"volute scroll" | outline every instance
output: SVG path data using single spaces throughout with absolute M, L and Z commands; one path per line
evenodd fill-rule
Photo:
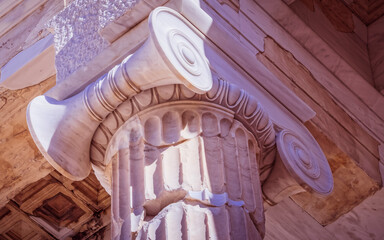
M 95 82 L 86 87 L 83 91 L 72 97 L 60 102 L 45 96 L 39 96 L 31 101 L 27 110 L 27 121 L 30 132 L 39 149 L 50 163 L 63 175 L 73 180 L 81 180 L 88 176 L 91 169 L 91 164 L 89 154 L 92 137 L 99 124 L 119 105 L 133 96 L 147 89 L 155 87 L 173 84 L 182 84 L 195 93 L 204 93 L 212 89 L 212 76 L 208 62 L 204 54 L 204 41 L 197 29 L 178 13 L 170 8 L 160 7 L 152 11 L 149 17 L 149 23 L 150 35 L 144 44 L 133 54 L 124 59 L 121 64 L 115 67 Z
M 275 161 L 275 165 L 271 173 L 263 187 L 264 198 L 270 205 L 274 205 L 289 196 L 306 191 L 313 192 L 321 196 L 327 196 L 333 191 L 333 179 L 331 169 L 325 156 L 317 142 L 305 128 L 307 134 L 298 134 L 290 130 L 274 126 L 277 129 L 276 134 L 277 156 Z
M 300 183 L 306 184 L 314 191 L 323 195 L 329 195 L 333 188 L 332 176 L 327 160 L 319 147 L 315 141 L 309 142 L 311 141 L 306 142 L 299 136 L 288 130 L 283 130 L 277 133 L 277 148 L 282 160 L 290 173 L 297 176 L 297 181 Z

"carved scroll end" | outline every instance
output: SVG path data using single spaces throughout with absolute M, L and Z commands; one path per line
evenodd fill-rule
M 309 134 L 302 136 L 285 129 L 280 131 L 276 135 L 276 142 L 278 152 L 273 170 L 263 186 L 264 198 L 269 205 L 273 205 L 292 195 L 306 191 L 317 193 L 318 195 L 325 196 L 329 195 L 333 189 L 333 180 L 332 173 L 327 160 L 315 139 Z
M 121 104 L 141 92 L 151 88 L 173 84 L 184 84 L 188 89 L 201 94 L 209 91 L 212 87 L 212 76 L 209 63 L 204 54 L 205 39 L 200 32 L 180 14 L 169 8 L 161 7 L 154 9 L 149 18 L 149 24 L 150 36 L 142 46 L 134 53 L 126 58 L 122 63 L 111 70 L 107 74 L 88 86 L 81 92 L 74 96 L 62 101 L 55 101 L 43 96 L 38 97 L 31 101 L 27 113 L 28 125 L 34 140 L 42 153 L 57 170 L 72 180 L 81 180 L 87 177 L 91 169 L 91 164 L 89 155 L 92 138 L 99 124 Z

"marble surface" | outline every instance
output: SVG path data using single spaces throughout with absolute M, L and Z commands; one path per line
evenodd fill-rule
M 293 240 L 306 240 L 310 239 L 317 240 L 335 240 L 337 239 L 333 234 L 329 232 L 298 206 L 290 199 L 287 199 L 275 206 L 268 209 L 265 214 L 266 216 L 266 233 L 265 240 L 274 240 L 278 239 Z
M 292 53 L 293 52 L 296 59 L 304 64 L 316 79 L 332 96 L 338 104 L 357 120 L 359 124 L 370 131 L 370 134 L 384 141 L 384 109 L 381 107 L 384 103 L 384 97 L 380 94 L 369 84 L 363 79 L 358 77 L 355 71 L 342 60 L 340 56 L 335 55 L 324 42 L 315 35 L 311 31 L 292 11 L 285 3 L 278 1 L 268 1 L 260 0 L 256 2 L 248 0 L 244 0 L 242 5 L 244 13 L 249 17 L 262 29 L 284 48 Z M 330 66 L 326 67 L 329 63 L 335 63 Z M 271 15 L 275 18 L 277 22 L 272 19 Z M 305 48 L 309 49 L 308 52 Z
M 297 1 L 289 7 L 312 29 L 312 31 L 329 46 L 327 50 L 327 54 L 333 50 L 344 61 L 360 76 L 367 82 L 373 86 L 373 82 L 370 64 L 367 46 L 367 43 L 360 39 L 358 35 L 354 33 L 355 25 L 352 16 L 352 12 L 347 13 L 339 12 L 334 13 L 335 15 L 339 14 L 343 17 L 338 18 L 338 22 L 331 24 L 330 19 L 331 12 L 326 12 L 328 15 L 324 13 L 325 9 L 334 7 L 336 11 L 341 6 L 332 6 L 332 4 L 328 3 L 331 6 L 325 7 L 326 4 L 320 6 L 316 2 L 314 5 L 314 11 L 310 11 L 301 1 Z M 353 22 L 353 28 L 348 32 L 342 32 L 335 29 L 335 26 L 345 26 L 341 20 L 347 21 L 348 17 Z M 329 66 L 336 65 L 336 61 L 330 62 L 322 62 L 332 70 L 334 70 Z M 315 49 L 310 47 L 310 49 L 313 53 Z M 348 12 L 348 8 L 343 10 Z M 342 7 L 344 5 L 340 3 Z M 298 33 L 293 35 L 298 35 Z
M 38 95 L 42 94 L 53 86 L 56 78 L 52 77 L 51 78 L 37 85 L 19 90 L 11 91 L 0 87 L 0 208 L 29 184 L 30 184 L 49 174 L 53 169 L 39 152 L 32 139 L 28 131 L 27 124 L 25 120 L 25 112 L 29 101 Z
M 368 198 L 362 203 L 351 211 L 341 217 L 333 223 L 325 227 L 326 230 L 333 233 L 337 239 L 365 239 L 380 240 L 384 238 L 384 207 L 383 203 L 384 199 L 384 190 L 380 190 L 372 196 Z
M 303 240 L 310 239 L 327 240 L 364 239 L 381 240 L 384 236 L 383 222 L 384 210 L 383 204 L 384 196 L 384 190 L 380 190 L 374 195 L 368 198 L 361 204 L 331 224 L 324 227 L 320 225 L 290 199 L 285 200 L 274 207 L 270 208 L 266 211 L 266 240 L 279 239 Z
M 384 46 L 384 16 L 383 16 L 368 27 L 368 47 L 370 55 L 373 75 L 374 83 L 376 88 L 384 95 L 384 50 L 383 52 Z
M 6 65 L 1 68 L 0 82 L 0 86 L 13 90 L 22 89 L 37 84 L 50 77 L 55 75 L 56 71 L 54 65 L 54 59 L 55 55 L 53 45 L 53 35 L 50 35 L 40 40 L 25 50 L 21 52 L 9 61 Z
M 15 25 L 2 35 L 0 33 L 0 40 L 1 44 L 0 51 L 0 67 L 2 67 L 16 55 L 29 47 L 39 40 L 45 37 L 50 33 L 45 25 L 51 18 L 64 8 L 64 0 L 38 1 L 39 6 L 32 12 L 28 11 L 24 7 L 32 2 L 37 2 L 33 0 L 18 1 L 8 0 L 3 0 L 0 4 L 1 23 Z M 6 18 L 8 14 L 14 16 L 11 18 Z M 10 6 L 7 5 L 11 2 Z M 5 21 L 6 19 L 11 22 Z M 69 0 L 66 1 L 68 4 Z
M 333 143 L 358 163 L 360 168 L 364 169 L 368 175 L 378 182 L 382 182 L 377 168 L 379 155 L 377 147 L 380 143 L 349 116 L 332 98 L 328 93 L 316 80 L 308 69 L 294 57 L 291 53 L 284 49 L 271 38 L 265 38 L 265 52 L 262 54 L 258 54 L 258 59 L 272 72 L 293 91 L 301 98 L 316 112 L 316 116 L 310 121 L 318 127 L 331 139 Z
M 120 0 L 114 1 L 105 0 L 101 1 L 83 0 L 76 0 L 53 18 L 49 23 L 49 27 L 54 29 L 55 35 L 56 58 L 55 63 L 57 71 L 57 82 L 64 80 L 79 69 L 88 65 L 90 61 L 96 57 L 115 40 L 145 18 L 150 11 L 165 2 L 163 1 L 142 0 L 124 1 Z M 144 12 L 144 7 L 148 8 Z M 71 54 L 76 51 L 76 55 Z

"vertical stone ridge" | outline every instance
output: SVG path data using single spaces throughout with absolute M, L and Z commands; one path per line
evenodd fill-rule
M 129 171 L 130 173 L 129 148 L 119 150 L 118 159 L 118 173 L 119 171 L 118 178 L 118 204 L 119 212 L 118 216 L 121 223 L 121 227 L 120 238 L 125 239 L 129 239 L 131 231 L 131 201 L 130 180 L 130 176 Z
M 164 189 L 167 191 L 171 191 L 179 189 L 181 186 L 179 181 L 180 179 L 180 175 L 182 175 L 182 172 L 180 172 L 181 165 L 179 148 L 171 146 L 162 153 L 162 159 L 161 157 L 162 164 L 164 184 Z
M 143 139 L 140 133 L 133 130 L 130 135 L 129 154 L 130 173 L 131 207 L 131 232 L 136 232 L 142 219 L 143 219 L 145 214 L 143 207 L 145 200 L 145 191 L 144 160 L 144 144 Z
M 225 190 L 224 162 L 223 150 L 221 147 L 221 142 L 219 137 L 201 137 L 202 155 L 202 165 L 203 171 L 204 187 L 209 189 L 210 192 L 215 193 L 223 193 Z
M 146 144 L 145 145 L 144 149 L 145 161 L 145 165 L 144 169 L 145 173 L 145 196 L 146 200 L 156 199 L 160 194 L 163 190 L 163 179 L 162 174 L 163 170 L 162 169 L 161 156 L 159 151 L 156 147 Z
M 241 200 L 241 194 L 242 190 L 239 173 L 239 168 L 237 158 L 237 152 L 236 145 L 234 137 L 230 134 L 222 139 L 222 143 L 221 147 L 223 150 L 224 160 L 224 164 L 226 184 L 226 192 L 228 193 L 228 197 L 233 200 Z
M 238 155 L 240 174 L 242 186 L 242 199 L 244 200 L 246 209 L 249 211 L 254 211 L 255 209 L 254 196 L 254 192 L 252 184 L 251 170 L 249 158 L 249 151 L 247 142 L 247 138 L 244 131 L 242 129 L 238 128 L 235 133 Z
M 182 188 L 188 191 L 197 191 L 201 190 L 202 185 L 201 170 L 200 163 L 199 158 L 200 160 L 199 142 L 198 138 L 194 138 L 179 145 L 181 151 L 187 154 L 181 154 L 181 160 L 183 179 Z

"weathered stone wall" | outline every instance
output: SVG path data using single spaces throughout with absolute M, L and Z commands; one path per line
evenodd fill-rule
M 0 88 L 0 97 L 1 101 L 0 106 L 0 173 L 0 207 L 4 206 L 6 203 L 18 193 L 28 184 L 36 181 L 50 173 L 53 169 L 46 161 L 39 151 L 34 143 L 28 130 L 25 115 L 27 106 L 30 100 L 39 95 L 44 93 L 54 85 L 56 77 L 52 77 L 37 85 L 20 90 L 13 91 Z
M 57 15 L 49 22 L 48 26 L 54 30 L 55 34 L 55 38 L 56 58 L 55 63 L 57 71 L 57 81 L 61 81 L 65 79 L 80 67 L 85 65 L 96 56 L 108 45 L 108 42 L 100 36 L 99 31 L 109 23 L 118 18 L 129 10 L 136 4 L 137 0 L 121 1 L 113 1 L 107 0 L 101 1 L 85 0 L 75 1 Z

